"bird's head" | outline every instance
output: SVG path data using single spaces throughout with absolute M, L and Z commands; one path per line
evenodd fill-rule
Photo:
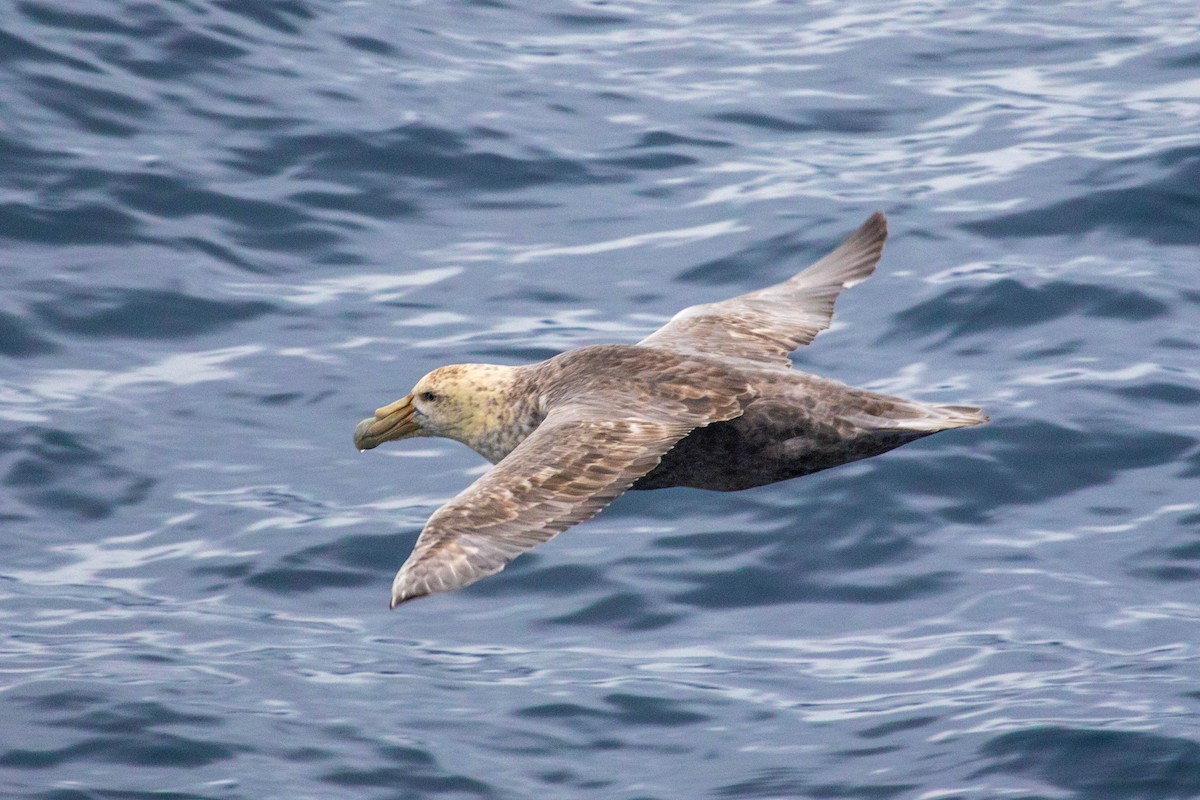
M 355 429 L 354 440 L 359 450 L 371 449 L 387 441 L 426 436 L 446 437 L 472 445 L 499 413 L 504 393 L 512 381 L 513 368 L 496 365 L 476 364 L 460 364 L 441 367 L 432 371 L 420 379 L 409 394 L 376 410 L 374 416 L 361 421 Z

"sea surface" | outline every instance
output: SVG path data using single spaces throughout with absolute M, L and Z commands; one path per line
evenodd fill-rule
M 565 2 L 339 2 L 335 0 L 0 0 L 0 797 L 45 800 L 535 798 L 1150 799 L 1200 797 L 1200 17 L 1193 2 Z M 455 442 L 415 439 L 359 455 L 350 441 L 355 423 L 445 362 L 523 363 L 586 344 L 637 341 L 683 307 L 786 279 L 879 209 L 890 215 L 891 236 L 877 275 L 843 295 L 834 328 L 796 355 L 797 367 L 886 392 L 986 408 L 994 421 L 804 479 L 729 495 L 678 489 L 635 493 L 478 585 L 388 611 L 389 584 L 429 514 L 485 470 L 482 459 Z

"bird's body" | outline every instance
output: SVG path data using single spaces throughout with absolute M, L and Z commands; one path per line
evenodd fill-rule
M 505 368 L 504 391 L 479 407 L 489 423 L 470 426 L 475 437 L 463 442 L 493 463 L 498 463 L 538 427 L 550 406 L 584 386 L 589 393 L 610 389 L 647 404 L 655 401 L 661 386 L 671 387 L 670 376 L 691 380 L 699 367 L 718 370 L 743 382 L 754 391 L 737 417 L 694 429 L 665 454 L 656 467 L 629 487 L 634 490 L 686 487 L 719 491 L 737 491 L 802 476 L 847 462 L 873 456 L 943 429 L 980 423 L 977 410 L 954 406 L 929 405 L 860 389 L 813 374 L 751 363 L 731 364 L 719 358 L 618 344 L 581 347 L 536 364 Z
M 572 350 L 531 366 L 454 365 L 437 369 L 418 382 L 412 393 L 360 423 L 355 438 L 361 450 L 408 436 L 443 436 L 463 442 L 497 465 L 433 515 L 393 585 L 392 605 L 426 594 L 460 587 L 498 571 L 521 552 L 594 515 L 625 490 L 682 487 L 729 491 L 769 484 L 873 456 L 941 430 L 977 425 L 988 419 L 978 408 L 921 403 L 860 389 L 791 368 L 788 353 L 827 327 L 840 289 L 872 273 L 887 232 L 883 215 L 876 214 L 832 253 L 789 281 L 728 300 L 686 309 L 638 345 L 599 345 Z
M 803 372 L 754 369 L 746 376 L 759 395 L 748 404 L 741 416 L 694 430 L 665 455 L 659 465 L 630 488 L 634 490 L 685 487 L 719 491 L 738 491 L 794 478 L 879 454 L 941 430 L 978 424 L 983 421 L 977 409 L 925 404 L 851 387 L 839 382 Z

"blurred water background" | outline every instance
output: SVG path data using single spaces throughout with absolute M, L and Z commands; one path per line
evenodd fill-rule
M 57 800 L 157 798 L 1171 798 L 1200 796 L 1200 505 L 1200 250 L 1200 18 L 1193 3 L 719 2 L 339 2 L 335 0 L 7 1 L 0 4 L 0 630 L 0 786 L 5 797 Z M 800 368 L 923 400 L 984 405 L 994 424 L 925 440 L 874 460 L 746 493 L 639 492 L 473 588 L 387 611 L 388 585 L 429 513 L 482 472 L 482 460 L 457 444 L 425 439 L 358 455 L 349 439 L 355 422 L 443 362 L 536 360 L 582 344 L 638 340 L 681 307 L 757 288 L 796 272 L 878 208 L 889 213 L 892 234 L 877 276 L 843 296 L 836 326 L 796 357 Z

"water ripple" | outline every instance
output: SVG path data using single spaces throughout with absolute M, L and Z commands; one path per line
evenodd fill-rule
M 1188 797 L 1198 794 L 1196 658 L 1200 556 L 1197 333 L 1198 22 L 1191 8 L 1149 0 L 1095 7 L 975 5 L 942 2 L 577 4 L 409 3 L 401 10 L 310 0 L 155 4 L 19 1 L 0 22 L 0 61 L 7 67 L 0 195 L 0 603 L 4 796 L 42 798 L 331 796 L 568 797 Z M 468 590 L 386 612 L 387 585 L 430 513 L 487 467 L 458 445 L 424 440 L 359 456 L 349 438 L 354 422 L 441 363 L 534 360 L 580 344 L 637 340 L 682 308 L 788 277 L 878 207 L 889 214 L 891 236 L 877 275 L 840 299 L 838 323 L 796 358 L 800 367 L 884 391 L 985 406 L 995 421 L 802 480 L 742 493 L 639 492 Z

